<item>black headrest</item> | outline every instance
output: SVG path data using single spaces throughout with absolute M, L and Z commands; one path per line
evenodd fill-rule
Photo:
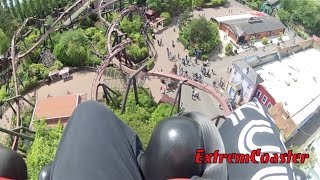
M 10 149 L 0 145 L 0 177 L 2 177 L 17 180 L 27 180 L 27 168 L 25 163 L 23 159 L 19 154 L 14 151 Z
M 211 153 L 215 150 L 219 150 L 221 154 L 225 152 L 221 136 L 218 131 L 213 122 L 203 115 L 199 113 L 192 112 L 190 113 L 185 113 L 178 116 L 171 117 L 159 123 L 154 130 L 147 148 L 145 152 L 139 157 L 141 169 L 146 180 L 162 180 L 172 178 L 191 178 L 196 179 L 196 177 L 201 177 L 210 180 L 227 180 L 227 166 L 225 162 L 220 164 L 195 164 L 196 149 L 205 149 L 206 152 Z
M 201 176 L 204 170 L 204 166 L 200 164 L 200 165 L 194 163 L 195 151 L 197 149 L 203 148 L 204 145 L 201 131 L 198 123 L 190 118 L 182 116 L 178 116 L 174 117 L 171 117 L 159 123 L 154 130 L 147 148 L 145 152 L 141 155 L 140 164 L 143 174 L 146 180 L 162 180 L 172 178 L 189 178 L 195 175 Z
M 50 180 L 51 171 L 52 163 L 49 164 L 42 168 L 42 169 L 39 174 L 38 180 Z

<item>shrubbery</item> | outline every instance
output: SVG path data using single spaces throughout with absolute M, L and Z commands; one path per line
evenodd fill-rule
M 179 39 L 185 47 L 186 49 L 191 50 L 197 49 L 202 50 L 203 54 L 208 54 L 219 44 L 220 40 L 219 36 L 219 32 L 216 24 L 212 22 L 208 21 L 203 17 L 200 17 L 202 18 L 192 20 L 183 27 L 179 35 Z M 195 51 L 190 52 L 189 50 L 189 54 L 193 54 L 194 52 Z
M 269 41 L 270 40 L 266 37 L 263 37 L 262 42 L 263 45 L 267 45 Z
M 233 49 L 233 45 L 230 43 L 228 43 L 225 48 L 225 54 L 228 56 L 234 55 Z
M 164 25 L 169 25 L 170 24 L 172 20 L 171 16 L 169 12 L 162 12 L 160 16 L 164 18 L 165 18 L 164 23 Z

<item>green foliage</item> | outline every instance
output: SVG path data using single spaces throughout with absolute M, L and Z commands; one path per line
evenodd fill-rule
M 227 1 L 225 0 L 211 0 L 211 4 L 209 5 L 214 6 L 218 6 L 223 4 Z
M 200 18 L 191 20 L 187 25 L 183 27 L 181 32 L 179 35 L 179 39 L 185 39 L 190 42 L 190 45 L 194 48 L 203 50 L 204 53 L 210 53 L 219 43 L 220 42 L 218 29 L 216 24 L 206 20 L 203 16 Z
M 188 10 L 185 11 L 179 15 L 180 27 L 184 26 L 190 19 L 192 16 L 192 12 Z
M 259 0 L 249 0 L 251 1 L 246 1 L 246 5 L 252 9 L 257 10 L 258 11 L 264 2 L 265 1 Z
M 133 60 L 135 63 L 139 62 L 144 59 L 148 56 L 148 49 L 145 47 L 140 48 L 137 44 L 133 44 L 129 46 L 126 50 L 129 56 L 133 58 Z
M 49 71 L 58 70 L 62 69 L 63 68 L 63 64 L 58 60 L 56 60 L 53 65 L 49 68 Z
M 298 161 L 299 163 L 295 164 L 297 167 L 304 169 L 307 169 L 314 166 L 317 160 L 317 155 L 314 149 L 315 148 L 309 148 L 305 150 L 302 149 L 298 147 L 294 146 L 293 146 L 288 149 L 288 150 L 292 150 L 294 154 L 297 153 L 307 153 L 309 154 L 309 158 L 305 159 L 305 162 L 301 164 L 298 159 Z
M 40 35 L 40 31 L 38 29 L 34 28 L 33 28 L 30 34 L 21 41 L 18 42 L 18 46 L 19 48 L 22 52 L 26 52 L 28 49 L 32 47 L 39 37 Z M 40 54 L 40 48 L 36 48 L 28 57 L 30 57 L 33 62 L 37 62 L 38 58 Z
M 122 21 L 120 22 L 120 26 L 121 30 L 125 33 L 131 34 L 135 33 L 140 32 L 141 29 L 143 25 L 143 22 L 140 16 L 136 15 L 135 14 L 132 18 L 132 21 L 130 21 L 128 17 L 124 17 Z
M 161 103 L 163 104 L 159 104 L 156 109 L 155 109 L 151 115 L 150 120 L 150 122 L 154 123 L 155 125 L 160 122 L 160 121 L 165 119 L 171 116 L 170 115 L 172 109 L 172 105 L 165 103 Z M 175 107 L 173 114 L 176 114 L 177 111 Z
M 155 65 L 155 60 L 154 59 L 150 59 L 146 62 L 147 66 L 147 71 L 149 71 L 153 69 Z
M 109 106 L 114 111 L 117 116 L 136 132 L 141 140 L 145 148 L 148 143 L 151 135 L 154 128 L 160 120 L 167 118 L 170 114 L 172 105 L 167 104 L 163 104 L 157 105 L 154 101 L 152 96 L 149 91 L 143 88 L 138 88 L 138 93 L 139 103 L 136 105 L 135 100 L 134 92 L 130 91 L 128 96 L 126 108 L 126 112 L 124 114 L 120 114 L 120 110 L 119 107 Z M 120 96 L 114 96 L 114 100 L 120 103 L 123 97 L 122 95 Z M 178 111 L 174 110 L 174 114 Z
M 292 18 L 291 14 L 287 11 L 283 9 L 280 9 L 279 11 L 278 9 L 277 16 L 281 22 L 287 25 L 289 25 L 290 21 L 291 23 Z
M 155 11 L 159 14 L 160 14 L 163 12 L 168 12 L 172 15 L 178 14 L 183 11 L 191 8 L 192 6 L 192 1 L 190 0 L 163 0 L 165 1 L 159 0 L 147 0 L 147 6 L 151 9 Z
M 146 46 L 145 39 L 141 36 L 140 31 L 143 25 L 143 22 L 140 16 L 136 15 L 133 15 L 132 20 L 131 22 L 128 17 L 125 17 L 120 23 L 120 27 L 123 32 L 128 33 L 133 42 L 126 50 L 127 54 L 131 57 L 134 62 L 137 63 L 145 59 L 148 55 L 149 51 L 147 47 Z
M 267 37 L 263 37 L 262 39 L 262 43 L 263 45 L 267 45 L 269 41 L 269 39 Z
M 4 54 L 8 49 L 10 45 L 9 39 L 8 38 L 5 34 L 1 28 L 0 31 L 0 55 Z
M 164 23 L 165 25 L 169 25 L 170 24 L 172 20 L 171 16 L 169 12 L 162 12 L 160 16 L 164 18 L 165 18 Z
M 104 36 L 103 31 L 95 27 L 92 27 L 85 30 L 85 32 L 86 37 L 88 37 L 88 38 L 96 49 L 97 49 L 98 53 L 102 54 L 106 54 L 106 38 Z
M 203 3 L 204 5 L 204 0 L 194 0 L 193 8 L 194 7 L 202 7 Z
M 88 59 L 88 53 L 89 41 L 82 30 L 78 29 L 79 30 L 69 31 L 65 32 L 61 37 L 59 41 L 55 46 L 53 51 L 55 56 L 65 65 L 70 66 L 78 66 L 85 65 Z
M 7 100 L 7 96 L 6 87 L 5 86 L 1 86 L 0 93 L 0 103 L 3 103 L 6 98 Z
M 59 124 L 53 129 L 47 129 L 46 127 L 46 123 L 44 120 L 40 120 L 35 122 L 35 139 L 32 144 L 31 148 L 28 150 L 27 155 L 26 161 L 28 172 L 28 179 L 38 179 L 39 172 L 40 172 L 42 168 L 53 160 L 55 153 L 61 138 L 63 132 L 63 128 L 61 124 Z
M 304 1 L 298 0 L 281 0 L 281 9 L 283 10 L 279 10 L 280 16 L 278 13 L 278 17 L 285 23 L 293 23 L 298 25 L 302 25 L 308 33 L 313 34 L 320 35 L 320 4 L 318 1 L 314 0 L 308 0 Z
M 228 43 L 225 48 L 225 54 L 228 56 L 234 55 L 233 49 L 233 45 L 230 43 Z

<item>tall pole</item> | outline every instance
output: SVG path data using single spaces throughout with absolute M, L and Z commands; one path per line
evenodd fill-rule
M 15 95 L 17 97 L 19 96 L 19 88 L 17 79 L 16 70 L 16 64 L 15 47 L 15 35 L 12 39 L 11 44 L 11 59 L 13 75 L 14 79 Z M 16 97 L 15 101 L 17 105 L 16 116 L 16 127 L 20 126 L 20 113 L 19 98 L 17 98 Z M 11 149 L 16 150 L 18 141 L 18 136 L 15 136 L 14 139 Z
M 135 98 L 136 105 L 137 104 L 139 103 L 138 95 L 138 92 L 136 78 L 135 76 L 133 79 L 133 86 Z
M 171 110 L 170 115 L 171 117 L 173 113 L 173 109 L 174 110 L 177 100 L 178 100 L 178 105 L 177 103 L 178 107 L 177 111 L 179 114 L 180 110 L 181 98 L 181 93 L 182 85 L 188 80 L 182 80 L 180 81 L 179 82 L 178 89 L 175 99 L 174 104 Z
M 125 109 L 128 96 L 130 88 L 132 81 L 138 74 L 139 73 L 143 70 L 146 69 L 147 65 L 146 64 L 142 66 L 131 75 L 130 76 L 128 81 L 126 90 L 125 95 L 122 102 L 121 113 L 122 115 L 125 111 Z

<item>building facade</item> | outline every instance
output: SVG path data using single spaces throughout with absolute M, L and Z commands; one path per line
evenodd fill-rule
M 260 83 L 257 87 L 256 91 L 253 98 L 254 101 L 258 101 L 259 102 L 270 110 L 276 103 L 275 99 L 272 96 Z
M 233 18 L 228 16 L 215 18 L 219 25 L 219 29 L 232 39 L 236 43 L 242 43 L 249 42 L 252 37 L 255 37 L 255 39 L 261 39 L 265 37 L 279 36 L 285 32 L 286 27 L 282 23 L 282 22 L 275 18 L 267 15 L 255 15 L 245 14 L 242 16 L 238 15 Z
M 238 61 L 233 63 L 233 67 L 231 72 L 230 77 L 227 88 L 227 93 L 229 94 L 230 98 L 236 101 L 239 99 L 242 99 L 237 102 L 241 101 L 244 103 L 251 101 L 253 96 L 256 91 L 257 86 L 262 80 L 261 78 L 249 65 L 242 61 Z

